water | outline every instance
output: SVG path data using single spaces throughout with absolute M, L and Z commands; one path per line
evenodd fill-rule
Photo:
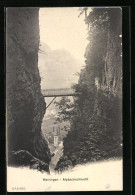
M 50 173 L 54 172 L 54 170 L 60 158 L 63 154 L 63 142 L 61 141 L 58 146 L 54 151 L 54 156 L 52 156 L 51 161 L 49 165 Z

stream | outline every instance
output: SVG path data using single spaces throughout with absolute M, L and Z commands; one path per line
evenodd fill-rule
M 51 172 L 49 173 L 54 172 L 54 170 L 60 158 L 63 154 L 63 142 L 61 141 L 58 146 L 54 151 L 54 156 L 52 156 L 51 161 L 49 167 L 50 171 Z

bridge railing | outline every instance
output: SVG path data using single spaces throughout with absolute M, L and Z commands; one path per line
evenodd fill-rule
M 75 95 L 75 90 L 71 88 L 59 88 L 57 89 L 46 89 L 42 90 L 42 93 L 44 97 L 48 97 L 59 96 L 66 96 Z

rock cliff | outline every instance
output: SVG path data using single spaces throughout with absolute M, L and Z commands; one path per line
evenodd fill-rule
M 40 84 L 41 80 L 39 75 L 38 64 L 39 36 L 39 8 L 8 8 L 6 11 L 7 16 L 6 25 L 7 42 L 6 47 L 6 71 L 7 79 L 6 77 L 7 101 L 7 136 L 8 160 L 8 164 L 14 166 L 21 166 L 26 165 L 31 167 L 49 171 L 48 165 L 50 161 L 50 152 L 46 141 L 43 137 L 41 131 L 41 127 L 42 119 L 45 113 L 46 108 L 46 104 L 43 97 L 41 93 L 41 89 Z
M 89 32 L 89 38 L 90 42 L 86 48 L 85 59 L 85 67 L 81 71 L 78 83 L 75 88 L 81 94 L 74 100 L 74 111 L 70 120 L 71 125 L 70 130 L 62 145 L 64 146 L 63 155 L 60 159 L 55 169 L 55 170 L 60 171 L 76 166 L 77 164 L 81 164 L 89 162 L 100 161 L 118 158 L 122 158 L 122 55 L 121 57 L 122 50 L 121 37 L 122 29 L 121 25 L 122 19 L 121 9 L 118 8 L 114 9 L 102 9 L 94 8 L 93 12 L 91 12 L 89 19 L 92 27 Z M 108 12 L 106 20 L 103 19 Z M 106 22 L 109 17 L 111 21 Z

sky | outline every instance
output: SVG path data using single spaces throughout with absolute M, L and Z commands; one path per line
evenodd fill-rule
M 79 60 L 83 63 L 84 61 L 84 55 L 86 47 L 88 43 L 87 39 L 87 27 L 85 24 L 84 19 L 84 15 L 78 18 L 79 13 L 78 9 L 80 9 L 78 7 L 68 8 L 70 7 L 64 8 L 60 7 L 56 8 L 57 7 L 53 8 L 40 8 L 39 15 L 40 35 L 40 39 L 41 43 L 43 42 L 48 45 L 51 49 L 55 50 L 56 49 L 65 49 L 69 51 L 75 58 Z

